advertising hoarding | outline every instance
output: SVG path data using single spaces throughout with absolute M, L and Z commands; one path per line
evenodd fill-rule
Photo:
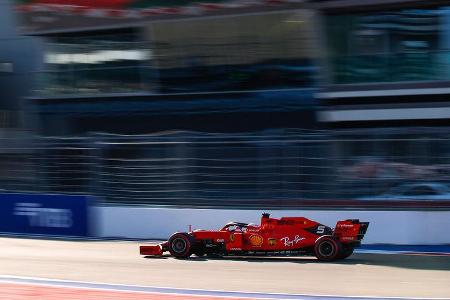
M 0 232 L 4 233 L 23 234 L 55 235 L 60 236 L 89 236 L 88 223 L 88 204 L 90 200 L 88 196 L 52 195 L 30 194 L 0 194 Z

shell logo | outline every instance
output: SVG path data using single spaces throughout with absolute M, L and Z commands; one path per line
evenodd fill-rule
M 263 242 L 263 238 L 259 235 L 251 235 L 249 238 L 250 242 L 252 246 L 261 246 Z

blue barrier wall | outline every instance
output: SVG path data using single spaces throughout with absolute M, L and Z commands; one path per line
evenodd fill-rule
M 57 235 L 60 236 L 89 236 L 88 221 L 88 214 L 89 196 L 83 196 L 54 195 L 26 194 L 0 194 L 0 232 L 6 233 L 23 234 Z

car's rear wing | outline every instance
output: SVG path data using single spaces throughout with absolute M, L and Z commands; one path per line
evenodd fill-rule
M 352 244 L 355 246 L 359 246 L 367 231 L 370 222 L 360 222 L 359 219 L 348 219 L 350 220 L 338 221 L 333 233 L 333 236 L 337 237 L 341 243 L 346 244 Z

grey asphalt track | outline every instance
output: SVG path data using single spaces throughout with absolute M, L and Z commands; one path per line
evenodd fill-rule
M 168 257 L 158 258 L 143 258 L 138 253 L 139 242 L 66 241 L 7 238 L 0 238 L 0 275 L 7 275 L 105 283 L 193 289 L 224 290 L 271 293 L 287 293 L 319 295 L 395 297 L 418 298 L 450 298 L 450 256 L 395 255 L 381 254 L 355 254 L 346 260 L 332 263 L 319 262 L 313 258 L 306 257 L 232 258 L 215 259 L 194 257 L 188 260 L 179 260 Z

